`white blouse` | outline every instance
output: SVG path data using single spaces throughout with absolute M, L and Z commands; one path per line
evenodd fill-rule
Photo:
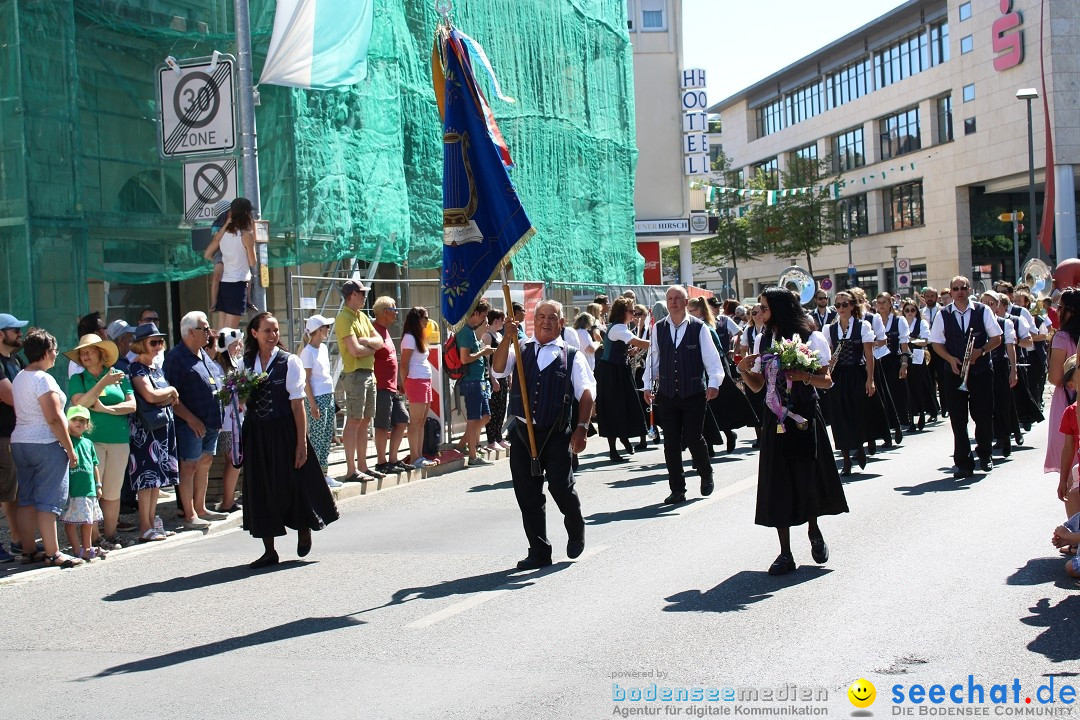
M 287 362 L 286 388 L 289 394 L 289 400 L 295 400 L 302 399 L 305 394 L 306 373 L 300 358 L 294 354 L 289 354 Z M 265 372 L 261 360 L 260 354 L 256 353 L 253 371 L 257 373 Z M 275 347 L 269 359 L 268 365 L 272 364 L 281 349 Z

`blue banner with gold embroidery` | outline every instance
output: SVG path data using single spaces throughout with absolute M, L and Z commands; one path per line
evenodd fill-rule
M 505 143 L 473 72 L 474 56 L 491 72 L 483 52 L 475 42 L 455 29 L 444 26 L 438 30 L 432 61 L 436 97 L 443 117 L 444 139 L 443 210 L 444 238 L 441 305 L 444 318 L 456 330 L 464 324 L 487 287 L 513 255 L 535 232 L 507 172 L 512 163 Z

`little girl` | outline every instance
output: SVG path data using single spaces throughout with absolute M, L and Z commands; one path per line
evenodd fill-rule
M 328 350 L 325 344 L 334 320 L 317 314 L 307 319 L 305 327 L 309 340 L 306 346 L 300 351 L 299 356 L 306 372 L 305 397 L 308 416 L 308 435 L 329 488 L 340 487 L 341 483 L 328 475 L 328 457 L 335 430 L 334 394 Z
M 103 518 L 98 499 L 102 490 L 98 459 L 93 442 L 82 435 L 90 429 L 90 413 L 87 408 L 77 405 L 67 409 L 68 428 L 77 461 L 77 467 L 70 470 L 67 506 L 60 519 L 65 523 L 65 530 L 75 556 L 88 562 L 98 557 L 105 559 L 106 552 L 94 546 L 92 542 L 93 529 Z

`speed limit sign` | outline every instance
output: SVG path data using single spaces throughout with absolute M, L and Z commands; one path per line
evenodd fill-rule
M 212 153 L 222 154 L 234 150 L 236 143 L 234 96 L 234 75 L 235 59 L 231 56 L 219 55 L 215 58 L 176 61 L 170 58 L 171 64 L 162 63 L 158 68 L 159 149 L 163 158 Z

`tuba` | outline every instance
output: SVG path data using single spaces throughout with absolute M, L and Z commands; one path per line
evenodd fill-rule
M 817 290 L 817 284 L 813 277 L 803 268 L 796 266 L 792 266 L 785 269 L 778 278 L 777 285 L 794 293 L 799 299 L 801 304 L 805 305 L 811 302 Z
M 1052 270 L 1047 263 L 1038 258 L 1032 258 L 1025 263 L 1018 279 L 1018 284 L 1025 284 L 1029 286 L 1033 297 L 1036 301 L 1044 300 L 1050 295 L 1053 275 Z

